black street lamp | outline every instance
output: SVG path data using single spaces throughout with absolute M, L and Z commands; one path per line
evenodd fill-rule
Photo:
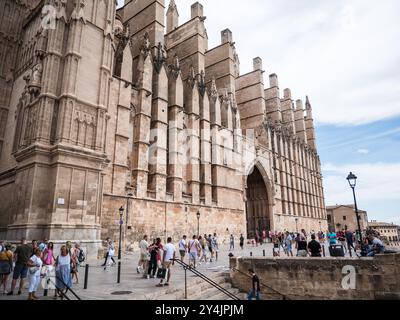
M 119 239 L 118 258 L 118 270 L 117 283 L 120 283 L 121 262 L 121 250 L 122 234 L 123 216 L 124 209 L 122 205 L 119 210 L 120 219 L 119 222 Z
M 199 236 L 200 235 L 199 230 L 199 225 L 200 215 L 200 211 L 198 211 L 196 215 L 197 217 L 197 235 Z
M 295 218 L 296 226 L 296 231 L 298 234 L 298 218 Z
M 358 227 L 358 237 L 357 239 L 360 245 L 362 242 L 362 236 L 360 224 L 360 219 L 358 211 L 355 193 L 356 182 L 357 178 L 352 172 L 350 172 L 347 178 L 348 181 L 351 188 L 352 188 L 354 201 L 356 215 Z

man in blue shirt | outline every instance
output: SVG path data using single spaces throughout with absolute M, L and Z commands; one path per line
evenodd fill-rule
M 335 232 L 331 232 L 331 234 L 330 232 L 328 236 L 329 240 L 329 244 L 331 245 L 335 245 L 337 242 L 336 240 L 337 236 Z

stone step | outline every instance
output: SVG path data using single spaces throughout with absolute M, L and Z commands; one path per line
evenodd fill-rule
M 145 295 L 145 299 L 150 300 L 175 300 L 184 299 L 184 286 L 182 285 L 175 287 L 172 283 L 171 287 L 163 287 L 163 289 L 159 289 L 153 293 Z M 211 285 L 199 277 L 188 277 L 187 290 L 189 296 L 196 294 L 199 290 L 205 290 L 211 286 Z M 217 273 L 209 278 L 218 284 L 222 284 L 226 282 L 226 276 Z
M 189 298 L 191 300 L 206 300 L 214 295 L 222 292 L 220 291 L 216 288 L 207 283 L 208 287 L 206 289 L 202 290 L 197 290 L 197 291 L 194 295 L 190 295 Z M 221 286 L 221 287 L 227 290 L 231 289 L 231 285 L 228 283 L 223 283 L 219 285 Z

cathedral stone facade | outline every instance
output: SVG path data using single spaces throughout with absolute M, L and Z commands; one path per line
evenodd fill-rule
M 312 230 L 327 229 L 327 223 L 320 163 L 316 148 L 311 101 L 294 100 L 289 89 L 280 92 L 277 74 L 270 74 L 268 86 L 264 84 L 264 73 L 261 58 L 255 58 L 253 71 L 242 75 L 239 70 L 240 63 L 230 29 L 221 31 L 221 45 L 209 49 L 203 6 L 197 2 L 191 6 L 191 19 L 181 25 L 175 1 L 153 0 L 125 1 L 125 5 L 117 10 L 115 0 L 2 0 L 0 7 L 0 237 L 10 240 L 47 238 L 58 241 L 79 240 L 94 254 L 105 236 L 118 237 L 120 210 L 122 206 L 124 241 L 135 242 L 143 235 L 179 238 L 182 234 L 209 233 L 216 232 L 221 238 L 242 233 L 251 239 L 257 231 Z

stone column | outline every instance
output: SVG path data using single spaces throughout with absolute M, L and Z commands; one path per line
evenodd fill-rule
M 186 118 L 186 123 L 188 138 L 187 137 L 189 151 L 188 156 L 189 156 L 186 173 L 187 173 L 188 192 L 192 197 L 193 204 L 200 204 L 200 125 L 199 95 L 196 77 L 193 67 L 192 67 L 186 80 L 185 93 Z
M 167 161 L 167 140 L 168 118 L 168 82 L 167 73 L 164 65 L 165 59 L 165 54 L 161 43 L 159 43 L 155 51 L 154 60 L 153 83 L 152 117 L 150 138 L 149 167 L 149 174 L 148 189 L 154 191 L 156 194 L 156 199 L 165 200 L 166 195 Z
M 148 155 L 150 136 L 151 113 L 152 103 L 152 84 L 153 66 L 150 51 L 150 43 L 147 35 L 145 35 L 143 44 L 138 64 L 138 86 L 139 88 L 137 96 L 138 106 L 138 110 L 135 121 L 137 125 L 135 129 L 134 136 L 133 152 L 134 156 L 133 160 L 132 181 L 133 186 L 136 188 L 136 195 L 139 197 L 147 197 L 148 175 Z
M 183 144 L 187 142 L 182 138 L 183 132 L 183 99 L 183 85 L 178 57 L 175 55 L 174 64 L 169 66 L 168 95 L 168 120 L 169 124 L 168 131 L 168 152 L 169 156 L 167 186 L 167 191 L 174 194 L 174 201 L 178 202 L 182 201 L 182 176 L 183 174 L 182 169 L 185 164 L 183 158 Z
M 200 196 L 203 198 L 206 205 L 211 205 L 212 201 L 212 196 L 211 163 L 211 138 L 210 115 L 210 105 L 205 83 L 204 72 L 203 70 L 198 77 L 198 82 L 200 109 L 200 136 L 201 134 L 200 147 L 201 160 L 200 167 L 200 179 L 201 183 L 200 188 Z

